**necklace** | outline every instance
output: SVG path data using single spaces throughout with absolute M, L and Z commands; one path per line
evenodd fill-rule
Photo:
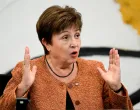
M 63 78 L 67 77 L 73 72 L 74 68 L 74 62 L 73 65 L 72 69 L 70 73 L 64 76 L 59 75 L 54 72 L 48 62 L 46 58 L 46 60 L 47 64 L 50 69 L 52 72 L 53 73 L 57 76 L 61 78 Z

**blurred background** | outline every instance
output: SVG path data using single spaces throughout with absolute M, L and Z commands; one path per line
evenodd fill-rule
M 10 72 L 19 61 L 23 60 L 24 54 L 24 50 L 27 45 L 30 49 L 31 57 L 33 58 L 44 54 L 43 49 L 38 39 L 36 31 L 36 23 L 39 17 L 45 9 L 52 5 L 58 5 L 63 6 L 68 5 L 73 7 L 77 9 L 82 15 L 83 22 L 83 26 L 81 35 L 82 45 L 81 57 L 88 59 L 98 60 L 104 63 L 106 70 L 108 66 L 108 49 L 115 47 L 115 48 L 120 49 L 118 50 L 124 54 L 120 54 L 121 58 L 121 62 L 122 82 L 128 90 L 129 95 L 136 93 L 136 91 L 140 89 L 140 69 L 139 71 L 140 65 L 140 35 L 138 34 L 138 30 L 140 26 L 138 22 L 132 22 L 134 17 L 130 17 L 126 14 L 131 14 L 129 10 L 125 11 L 125 17 L 123 14 L 123 3 L 119 0 L 103 0 L 82 0 L 84 1 L 78 0 L 23 0 L 0 0 L 0 59 L 0 76 L 4 75 Z M 140 109 L 140 103 L 136 103 L 134 106 L 134 109 Z M 127 8 L 132 5 L 128 4 L 124 4 Z M 137 0 L 128 0 L 131 1 L 140 2 Z M 140 97 L 140 91 L 137 95 L 137 97 Z M 137 16 L 139 16 L 140 14 L 136 13 Z M 136 21 L 140 20 L 137 17 Z M 130 19 L 125 20 L 126 17 Z M 90 48 L 90 54 L 88 54 L 89 50 Z M 138 8 L 133 10 L 139 10 Z M 126 2 L 127 3 L 127 0 L 123 0 Z

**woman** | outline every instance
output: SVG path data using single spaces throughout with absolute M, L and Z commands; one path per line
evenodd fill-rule
M 12 72 L 12 78 L 8 83 L 4 92 L 0 100 L 1 110 L 14 110 L 16 102 L 15 98 L 25 97 L 29 96 L 31 101 L 28 105 L 28 109 L 35 110 L 63 110 L 67 109 L 84 110 L 91 110 L 114 109 L 127 109 L 132 110 L 133 108 L 129 97 L 127 91 L 121 82 L 120 64 L 120 60 L 118 50 L 114 49 L 114 48 L 110 50 L 109 59 L 109 67 L 106 72 L 103 65 L 101 62 L 92 60 L 86 60 L 78 57 L 81 43 L 80 36 L 82 25 L 81 14 L 71 7 L 66 6 L 66 7 L 55 6 L 51 6 L 43 12 L 38 21 L 36 26 L 39 39 L 44 48 L 45 54 L 44 56 L 31 60 L 30 59 L 30 55 L 28 46 L 25 49 L 24 61 L 18 63 Z

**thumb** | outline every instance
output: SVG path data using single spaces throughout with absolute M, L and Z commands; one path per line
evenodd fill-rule
M 105 72 L 99 67 L 97 67 L 97 68 L 99 72 L 103 78 L 103 80 L 105 76 Z
M 37 71 L 37 66 L 34 65 L 32 69 L 33 76 L 34 75 L 35 75 Z

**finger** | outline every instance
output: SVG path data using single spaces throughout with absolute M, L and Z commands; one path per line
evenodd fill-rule
M 104 79 L 105 72 L 99 67 L 97 67 L 97 68 L 99 72 L 103 78 Z
M 24 70 L 25 72 L 30 71 L 30 59 L 29 48 L 27 47 L 25 48 L 24 61 Z
M 112 63 L 113 65 L 113 48 L 112 48 L 109 53 L 109 65 L 108 70 L 112 69 L 111 68 Z
M 34 75 L 35 75 L 37 71 L 37 66 L 34 65 L 32 69 L 33 76 Z
M 111 64 L 115 64 L 115 48 L 113 48 L 112 51 L 112 61 L 113 63 Z
M 115 53 L 116 56 L 118 54 L 118 50 L 116 48 Z
M 109 53 L 109 64 L 113 64 L 112 55 L 112 50 L 114 49 L 111 49 Z
M 117 59 L 116 58 L 118 57 L 116 57 L 118 53 L 118 50 L 116 48 L 114 51 L 114 63 L 116 66 L 116 61 Z
M 115 54 L 115 62 L 116 66 L 120 66 L 120 57 L 118 53 L 118 49 Z

